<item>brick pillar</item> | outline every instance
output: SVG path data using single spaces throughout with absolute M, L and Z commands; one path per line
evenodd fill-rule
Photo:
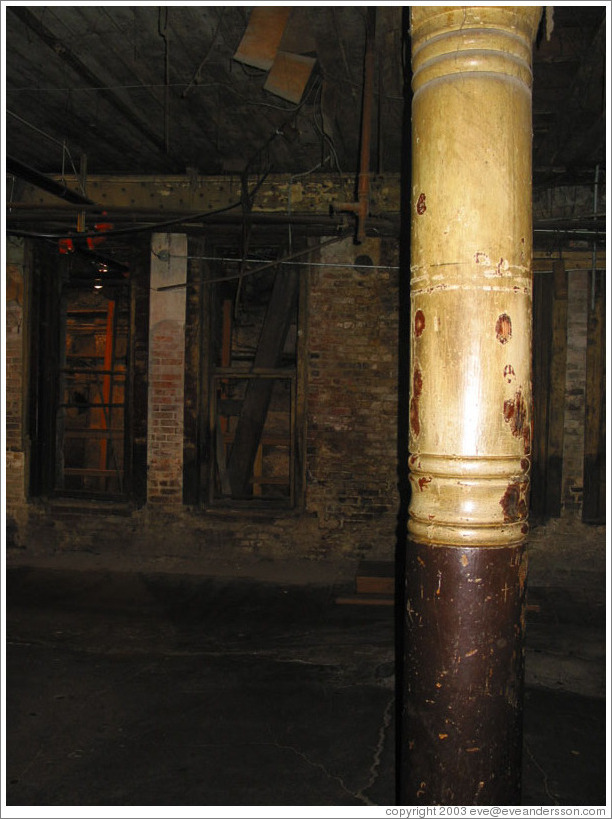
M 148 470 L 147 497 L 148 503 L 173 509 L 182 505 L 183 461 L 184 393 L 187 238 L 185 234 L 154 234 L 152 238 L 149 348 L 148 445 Z

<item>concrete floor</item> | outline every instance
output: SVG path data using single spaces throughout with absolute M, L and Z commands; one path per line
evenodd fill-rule
M 395 748 L 394 629 L 392 607 L 338 605 L 334 600 L 347 584 L 304 572 L 300 582 L 292 569 L 253 564 L 252 578 L 143 570 L 117 571 L 102 567 L 56 568 L 30 562 L 23 556 L 9 560 L 7 575 L 6 700 L 6 806 L 354 806 L 395 804 Z M 604 529 L 557 521 L 532 533 L 524 713 L 523 805 L 610 805 L 606 757 L 606 590 Z

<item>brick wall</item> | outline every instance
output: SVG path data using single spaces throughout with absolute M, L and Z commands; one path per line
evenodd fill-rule
M 18 297 L 7 302 L 7 480 L 7 513 L 13 545 L 24 545 L 33 552 L 90 552 L 96 554 L 130 554 L 143 561 L 194 560 L 204 566 L 210 557 L 239 561 L 241 556 L 369 559 L 393 559 L 398 518 L 398 347 L 399 281 L 397 241 L 371 239 L 356 247 L 350 239 L 322 248 L 309 269 L 308 320 L 306 330 L 306 485 L 303 511 L 257 513 L 189 508 L 182 503 L 185 342 L 185 307 L 184 270 L 170 267 L 169 259 L 187 257 L 186 241 L 163 234 L 153 240 L 149 348 L 148 503 L 142 510 L 124 508 L 111 515 L 108 505 L 65 503 L 24 503 L 24 477 L 27 466 L 23 441 L 23 311 Z M 565 506 L 578 502 L 582 478 L 584 407 L 584 365 L 588 276 L 582 272 L 569 274 L 568 364 L 567 368 L 564 485 Z M 7 259 L 11 281 L 21 280 L 24 245 L 16 242 Z
M 309 350 L 306 508 L 316 514 L 321 532 L 319 547 L 322 553 L 335 552 L 389 556 L 393 554 L 398 504 L 397 481 L 397 387 L 398 277 L 396 252 L 386 263 L 381 259 L 381 241 L 372 239 L 357 247 L 349 239 L 321 250 L 320 267 L 312 269 L 309 303 L 308 346 Z
M 155 234 L 152 238 L 149 354 L 148 451 L 148 503 L 178 508 L 182 503 L 183 441 L 185 346 L 185 323 L 187 251 L 187 237 L 183 234 Z

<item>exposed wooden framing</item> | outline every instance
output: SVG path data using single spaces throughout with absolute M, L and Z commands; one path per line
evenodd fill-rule
M 101 428 L 105 429 L 111 426 L 112 422 L 112 406 L 111 402 L 112 394 L 113 378 L 111 370 L 113 366 L 115 353 L 115 301 L 109 300 L 108 307 L 104 361 L 104 370 L 108 372 L 103 378 L 102 397 L 103 399 L 102 404 L 108 408 L 108 412 L 103 412 L 101 418 Z M 100 441 L 100 469 L 106 470 L 108 454 L 107 439 L 103 437 Z
M 252 491 L 251 476 L 273 389 L 273 381 L 268 379 L 259 379 L 249 382 L 245 398 L 236 428 L 234 443 L 229 457 L 228 468 L 233 498 L 249 497 Z M 282 352 L 291 319 L 291 312 L 298 293 L 299 274 L 294 269 L 287 271 L 277 271 L 270 299 L 253 364 L 254 368 L 269 367 L 273 368 L 277 366 Z
M 605 312 L 606 292 L 605 271 L 598 271 L 590 276 L 592 297 L 589 301 L 587 327 L 584 457 L 583 499 L 582 517 L 585 522 L 594 523 L 604 523 L 606 512 L 606 448 L 605 389 L 606 323 Z
M 557 517 L 561 514 L 563 449 L 565 404 L 565 378 L 567 351 L 567 272 L 563 261 L 557 259 L 553 264 L 553 275 L 535 275 L 534 283 L 533 328 L 534 332 L 533 355 L 534 432 L 531 491 L 531 511 L 536 518 Z
M 12 12 L 56 54 L 80 77 L 93 88 L 95 88 L 98 94 L 113 106 L 119 114 L 148 140 L 161 154 L 166 155 L 166 146 L 163 138 L 159 136 L 142 120 L 135 113 L 134 109 L 119 98 L 113 90 L 108 88 L 106 83 L 87 67 L 76 54 L 72 52 L 68 46 L 54 35 L 31 11 L 23 7 L 13 7 Z M 177 167 L 179 163 L 169 157 L 167 165 Z
M 127 409 L 125 422 L 126 432 L 125 466 L 126 490 L 137 505 L 146 503 L 147 471 L 148 383 L 149 299 L 150 301 L 149 278 L 150 250 L 146 242 L 136 246 L 130 265 L 130 292 L 131 302 L 129 354 L 130 358 L 129 379 L 127 386 L 126 405 Z
M 588 108 L 586 96 L 590 105 L 597 104 L 605 86 L 596 82 L 600 77 L 603 85 L 604 77 L 597 69 L 606 48 L 606 20 L 603 19 L 595 33 L 593 39 L 585 53 L 585 59 L 579 63 L 577 70 L 573 72 L 569 88 L 566 93 L 565 104 L 559 108 L 559 112 L 555 128 L 550 130 L 546 139 L 539 141 L 537 147 L 537 157 L 548 157 L 551 165 L 557 162 L 561 164 L 575 162 L 586 145 L 591 145 L 586 139 L 593 136 L 583 137 L 583 127 L 572 132 L 567 125 Z M 561 135 L 565 135 L 569 132 L 574 134 L 576 138 L 571 142 L 561 139 Z M 559 72 L 559 64 L 557 64 L 554 71 Z
M 550 345 L 550 368 L 548 388 L 548 428 L 546 482 L 546 513 L 557 518 L 561 513 L 562 489 L 563 445 L 564 437 L 565 399 L 566 364 L 567 360 L 567 327 L 568 293 L 566 268 L 563 261 L 556 261 L 553 266 L 553 286 L 552 321 Z
M 593 255 L 591 250 L 587 250 L 583 248 L 563 248 L 563 258 L 565 262 L 566 272 L 579 270 L 590 271 L 593 265 Z M 548 274 L 552 274 L 554 262 L 559 260 L 559 255 L 534 254 L 533 265 L 534 272 Z M 597 250 L 595 261 L 598 269 L 606 267 L 606 252 L 604 247 Z
M 57 327 L 56 321 L 60 313 L 60 276 L 56 275 L 57 259 L 44 244 L 38 243 L 30 247 L 29 253 L 31 262 L 26 283 L 27 305 L 27 321 L 29 350 L 26 359 L 28 363 L 28 390 L 27 432 L 30 442 L 30 461 L 27 492 L 31 496 L 38 496 L 50 492 L 53 485 L 55 448 L 54 439 L 55 419 L 53 409 L 57 400 L 57 380 L 54 375 L 60 365 L 58 333 L 54 332 Z

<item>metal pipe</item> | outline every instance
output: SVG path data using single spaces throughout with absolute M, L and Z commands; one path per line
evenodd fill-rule
M 13 157 L 6 156 L 6 172 L 14 175 L 48 192 L 73 204 L 92 206 L 96 204 L 92 200 L 70 189 L 46 175 L 40 172 L 28 165 Z
M 404 734 L 401 779 L 402 803 L 416 805 L 520 805 L 525 557 L 531 441 L 531 297 L 532 290 L 531 57 L 542 7 L 411 7 L 413 90 L 412 112 L 411 313 L 410 329 L 409 478 L 411 487 L 405 581 Z
M 355 214 L 357 219 L 356 242 L 360 244 L 365 240 L 366 232 L 366 221 L 369 211 L 370 173 L 370 159 L 372 128 L 372 118 L 374 91 L 374 59 L 376 16 L 376 7 L 369 7 L 367 11 L 366 34 L 366 42 L 364 62 L 364 77 L 362 111 L 360 165 L 358 180 L 357 202 L 334 203 L 332 210 L 342 212 L 351 212 Z

